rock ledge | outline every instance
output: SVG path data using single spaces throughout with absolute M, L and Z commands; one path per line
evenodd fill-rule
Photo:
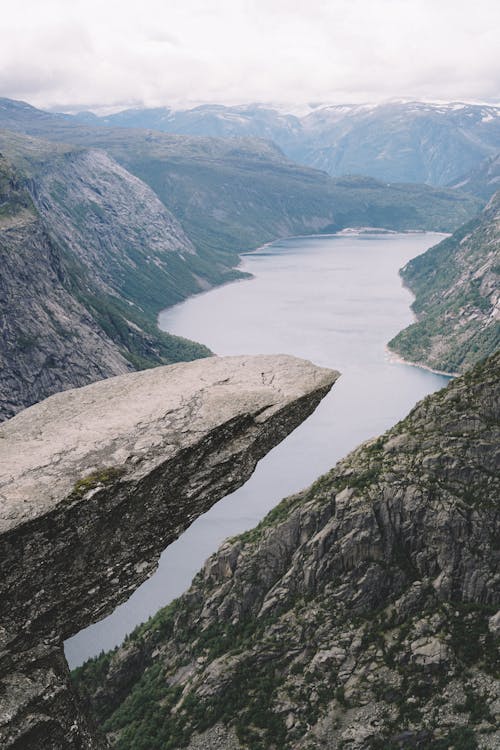
M 162 550 L 215 501 L 238 487 L 250 476 L 258 460 L 305 419 L 329 390 L 339 374 L 293 357 L 275 356 L 211 358 L 120 376 L 53 396 L 17 415 L 0 427 L 0 554 L 4 562 L 1 587 L 3 599 L 0 636 L 0 671 L 4 676 L 0 690 L 0 738 L 3 747 L 91 748 L 99 747 L 71 692 L 60 642 L 107 614 L 153 572 Z

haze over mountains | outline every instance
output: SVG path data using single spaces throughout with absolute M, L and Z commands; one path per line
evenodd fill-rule
M 499 151 L 500 139 L 500 107 L 461 103 L 437 104 L 414 101 L 358 105 L 320 105 L 301 117 L 262 105 L 231 107 L 219 105 L 203 105 L 189 110 L 174 110 L 167 107 L 152 109 L 130 109 L 100 118 L 90 113 L 81 113 L 76 116 L 83 122 L 111 126 L 151 128 L 159 131 L 200 136 L 233 137 L 251 136 L 272 140 L 294 161 L 326 171 L 334 177 L 348 173 L 369 175 L 384 181 L 415 182 L 443 186 L 476 167 L 483 160 Z

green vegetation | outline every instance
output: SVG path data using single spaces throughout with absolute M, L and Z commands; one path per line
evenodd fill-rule
M 102 468 L 76 481 L 76 482 L 71 493 L 71 497 L 82 497 L 90 490 L 102 485 L 107 485 L 113 483 L 126 472 L 123 467 L 102 467 Z
M 156 321 L 157 315 L 161 308 L 176 301 L 183 296 L 180 290 L 175 293 L 180 296 L 174 299 L 171 289 L 174 284 L 171 276 L 163 289 L 163 303 L 161 289 L 164 278 L 156 266 L 149 270 L 152 288 L 150 297 L 147 292 L 147 278 L 138 272 L 137 284 L 133 281 L 134 269 L 128 269 L 127 273 L 121 273 L 117 280 L 117 294 L 107 293 L 97 286 L 88 269 L 68 250 L 64 250 L 65 284 L 68 290 L 89 312 L 108 337 L 117 344 L 125 358 L 129 360 L 135 369 L 144 369 L 158 365 L 191 360 L 212 355 L 210 350 L 203 345 L 159 330 Z M 181 280 L 178 289 L 182 289 Z
M 33 204 L 27 191 L 23 189 L 19 176 L 0 152 L 0 224 L 17 216 L 22 213 L 35 215 Z
M 500 235 L 498 231 L 498 219 L 500 208 L 500 195 L 480 217 L 462 227 L 453 235 L 408 263 L 401 273 L 404 281 L 417 296 L 413 305 L 418 321 L 405 329 L 389 342 L 389 346 L 410 361 L 429 365 L 435 369 L 458 373 L 500 348 L 500 322 L 493 317 L 494 295 L 499 283 L 498 256 L 500 249 Z

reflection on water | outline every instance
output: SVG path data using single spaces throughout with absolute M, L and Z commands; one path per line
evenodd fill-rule
M 246 485 L 214 506 L 163 553 L 158 571 L 109 617 L 75 636 L 66 643 L 66 652 L 71 666 L 121 642 L 126 633 L 186 589 L 195 573 L 224 539 L 254 526 L 282 497 L 308 485 L 360 442 L 385 430 L 408 412 L 415 402 L 446 384 L 447 378 L 413 366 L 390 362 L 385 349 L 386 342 L 413 319 L 410 309 L 411 295 L 402 286 L 397 272 L 407 261 L 443 238 L 440 234 L 418 234 L 326 236 L 299 238 L 277 242 L 243 258 L 242 270 L 253 273 L 254 279 L 234 283 L 204 293 L 160 314 L 160 326 L 165 330 L 203 342 L 218 354 L 290 353 L 340 370 L 343 376 L 309 419 L 259 463 L 256 472 Z

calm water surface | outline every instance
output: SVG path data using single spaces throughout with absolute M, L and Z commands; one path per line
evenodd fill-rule
M 91 656 L 120 643 L 128 632 L 185 590 L 202 563 L 226 538 L 252 527 L 283 497 L 306 486 L 363 440 L 381 433 L 403 416 L 424 396 L 444 386 L 449 379 L 419 368 L 390 361 L 384 345 L 393 335 L 412 321 L 410 293 L 402 287 L 397 270 L 408 261 L 442 239 L 442 235 L 429 233 L 384 235 L 370 234 L 304 237 L 280 241 L 244 257 L 242 269 L 253 274 L 252 280 L 233 283 L 195 297 L 159 315 L 162 329 L 203 342 L 219 355 L 270 353 L 290 353 L 339 370 L 343 374 L 313 415 L 262 461 L 246 485 L 214 506 L 163 553 L 158 571 L 110 616 L 68 640 L 65 645 L 70 666 L 75 666 Z

